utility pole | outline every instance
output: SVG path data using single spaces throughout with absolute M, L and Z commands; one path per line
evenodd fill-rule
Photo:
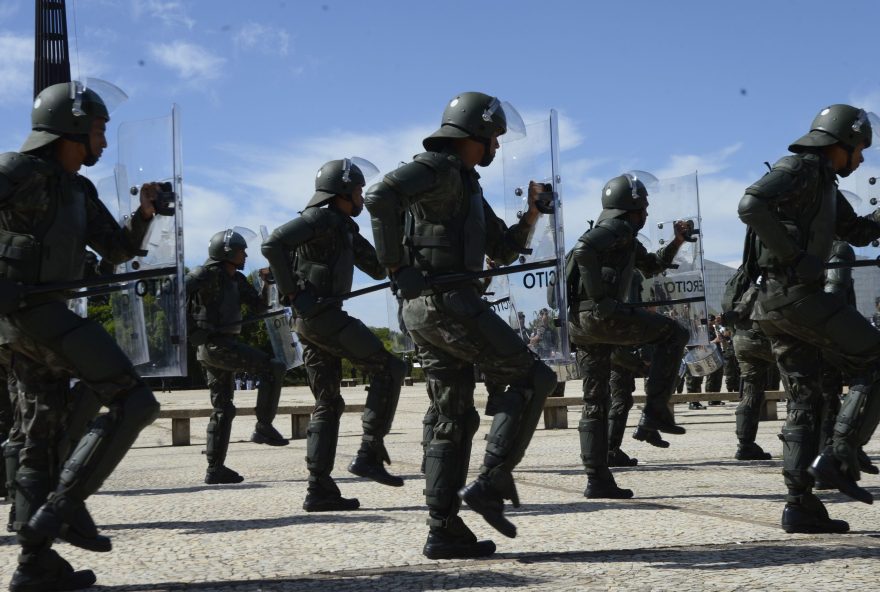
M 34 70 L 34 98 L 45 88 L 54 84 L 71 81 L 65 0 L 35 0 L 35 47 Z

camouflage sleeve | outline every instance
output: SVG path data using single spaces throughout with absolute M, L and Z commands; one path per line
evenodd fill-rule
M 499 265 L 508 265 L 514 262 L 525 250 L 530 241 L 533 227 L 520 221 L 510 227 L 496 215 L 491 207 L 484 198 L 483 203 L 487 237 L 486 243 L 487 255 Z
M 150 225 L 150 221 L 143 218 L 140 208 L 130 215 L 124 228 L 120 226 L 97 196 L 97 192 L 92 183 L 83 177 L 86 187 L 87 244 L 97 252 L 102 258 L 114 264 L 119 264 L 129 260 L 136 256 L 144 253 L 141 247 Z
M 880 209 L 876 210 L 867 216 L 858 216 L 844 196 L 838 190 L 837 195 L 837 218 L 835 230 L 838 237 L 856 246 L 864 246 L 870 244 L 874 240 L 880 237 Z
M 296 248 L 311 239 L 315 234 L 315 229 L 303 215 L 275 229 L 262 245 L 262 253 L 269 263 L 280 293 L 286 295 L 298 291 L 298 280 L 295 276 L 291 254 L 295 252 Z
M 374 279 L 381 280 L 387 278 L 387 270 L 378 260 L 375 248 L 362 236 L 356 231 L 353 236 L 353 248 L 355 265 L 362 271 Z
M 262 293 L 258 292 L 251 282 L 242 273 L 237 273 L 235 277 L 238 284 L 238 289 L 241 303 L 245 305 L 257 314 L 268 310 L 267 298 L 267 292 L 268 284 L 263 284 L 264 288 Z

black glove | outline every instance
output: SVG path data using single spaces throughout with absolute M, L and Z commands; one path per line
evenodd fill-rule
M 804 283 L 812 283 L 820 281 L 823 277 L 824 273 L 824 262 L 816 256 L 803 251 L 794 261 L 790 267 L 797 281 Z
M 293 298 L 291 304 L 298 317 L 303 318 L 307 318 L 312 311 L 316 307 L 318 303 L 316 298 L 310 289 L 305 288 L 299 290 Z
M 424 275 L 417 269 L 411 266 L 407 266 L 401 268 L 393 274 L 392 281 L 399 296 L 408 300 L 418 297 L 428 286 Z
M 617 310 L 618 302 L 616 299 L 606 296 L 595 302 L 593 311 L 596 318 L 600 320 L 607 319 Z

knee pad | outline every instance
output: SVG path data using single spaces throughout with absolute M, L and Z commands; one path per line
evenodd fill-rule
M 607 422 L 602 419 L 581 419 L 578 426 L 582 461 L 585 467 L 589 469 L 607 466 L 608 445 Z
M 402 385 L 406 374 L 407 366 L 403 361 L 396 357 L 389 354 L 389 359 L 387 367 L 388 374 L 389 374 L 393 383 L 397 385 Z
M 58 345 L 62 354 L 74 367 L 78 375 L 101 393 L 107 389 L 102 385 L 119 383 L 119 376 L 129 376 L 133 374 L 133 368 L 131 362 L 102 326 L 92 321 L 87 321 L 63 335 Z M 128 386 L 122 381 L 116 388 Z
M 556 387 L 557 383 L 557 378 L 556 374 L 549 366 L 542 362 L 536 360 L 530 371 L 532 388 L 538 397 L 546 398 Z
M 115 401 L 111 406 L 111 411 L 117 410 L 120 416 L 119 420 L 124 429 L 135 429 L 140 430 L 156 420 L 160 410 L 160 406 L 151 389 L 144 384 L 139 385 L 123 394 L 120 400 Z

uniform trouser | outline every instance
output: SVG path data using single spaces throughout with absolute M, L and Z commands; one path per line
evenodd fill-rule
M 738 392 L 740 385 L 740 377 L 741 373 L 735 353 L 734 346 L 730 345 L 723 353 L 723 368 L 724 384 L 727 392 Z
M 705 393 L 716 392 L 720 392 L 723 379 L 723 366 L 705 377 Z
M 790 495 L 798 495 L 811 489 L 813 481 L 806 470 L 818 451 L 821 439 L 820 424 L 823 401 L 821 377 L 823 359 L 850 376 L 850 390 L 835 423 L 832 448 L 834 455 L 855 480 L 859 478 L 857 452 L 862 441 L 873 433 L 880 419 L 880 334 L 855 308 L 843 303 L 835 296 L 818 290 L 805 298 L 779 309 L 779 319 L 760 321 L 761 328 L 770 339 L 788 397 L 788 414 L 782 431 L 783 449 L 783 471 Z
M 834 426 L 841 407 L 841 396 L 843 391 L 844 381 L 843 373 L 838 369 L 825 362 L 823 366 L 821 379 L 823 399 L 820 421 L 820 445 L 824 447 L 833 443 Z
M 635 388 L 635 376 L 633 372 L 622 367 L 612 364 L 609 383 L 610 389 L 610 407 L 608 413 L 608 450 L 615 450 L 620 448 L 623 438 L 629 413 L 634 404 L 633 395 Z
M 591 312 L 582 312 L 569 325 L 571 339 L 580 349 L 598 346 L 595 351 L 590 349 L 581 366 L 584 382 L 585 414 L 590 401 L 607 401 L 611 346 L 653 344 L 654 348 L 652 360 L 646 381 L 646 402 L 640 422 L 641 426 L 651 429 L 659 423 L 674 422 L 667 406 L 678 381 L 677 373 L 689 334 L 684 326 L 665 316 L 642 309 L 621 307 L 606 319 L 596 319 Z M 589 452 L 591 458 L 599 456 Z
M 198 358 L 205 372 L 213 410 L 207 428 L 206 453 L 209 469 L 216 469 L 225 463 L 233 420 L 237 412 L 234 404 L 234 375 L 238 372 L 245 372 L 259 379 L 256 407 L 256 415 L 258 423 L 271 426 L 277 411 L 285 368 L 284 363 L 274 359 L 269 354 L 240 342 L 230 336 L 215 335 L 198 348 Z
M 440 527 L 457 514 L 459 507 L 457 492 L 466 479 L 472 439 L 479 425 L 479 416 L 474 407 L 473 365 L 478 363 L 488 382 L 507 385 L 506 391 L 495 395 L 497 406 L 489 433 L 480 476 L 499 497 L 519 503 L 511 473 L 524 455 L 543 410 L 544 401 L 556 385 L 556 374 L 536 358 L 508 325 L 496 315 L 473 286 L 465 286 L 443 293 L 420 297 L 406 302 L 404 306 L 405 323 L 419 349 L 422 364 L 433 395 L 438 417 L 426 454 L 426 500 L 431 517 L 430 526 Z
M 741 389 L 741 398 L 736 410 L 736 434 L 740 444 L 750 444 L 755 442 L 762 408 L 765 398 L 765 386 L 769 367 L 776 365 L 769 339 L 760 330 L 754 329 L 736 330 L 733 339 L 734 348 L 740 369 Z
M 317 483 L 330 475 L 334 466 L 340 416 L 346 406 L 340 392 L 342 358 L 348 358 L 352 364 L 370 377 L 370 384 L 365 388 L 368 392 L 362 419 L 363 438 L 381 458 L 376 458 L 379 462 L 389 460 L 382 440 L 389 433 L 395 414 L 407 364 L 388 352 L 375 334 L 360 321 L 338 308 L 329 308 L 308 319 L 297 319 L 295 327 L 303 346 L 303 358 L 311 390 L 316 402 L 307 433 L 307 464 L 310 474 L 310 483 Z
M 51 302 L 19 311 L 0 320 L 7 325 L 4 329 L 18 334 L 10 346 L 12 350 L 12 371 L 16 380 L 24 439 L 17 476 L 16 509 L 18 522 L 26 521 L 53 487 L 55 494 L 77 504 L 83 502 L 98 489 L 119 463 L 144 427 L 154 420 L 159 410 L 158 402 L 133 369 L 130 362 L 111 336 L 101 326 L 70 311 L 63 302 Z M 78 423 L 80 430 L 100 405 L 106 406 L 110 412 L 97 417 L 64 463 L 63 450 L 69 449 L 63 430 L 70 429 L 70 422 Z M 85 395 L 72 394 L 69 380 L 77 377 L 86 388 Z M 19 539 L 25 547 L 43 547 L 49 541 L 24 539 Z
M 12 404 L 11 393 L 9 389 L 8 380 L 9 373 L 7 360 L 6 364 L 0 362 L 0 444 L 4 444 L 8 440 L 14 421 L 14 413 Z M 2 495 L 8 495 L 7 478 L 5 456 L 0 459 L 0 488 L 2 488 Z
M 685 377 L 686 393 L 701 393 L 703 384 L 704 377 L 700 376 L 696 376 L 692 375 L 688 372 Z

